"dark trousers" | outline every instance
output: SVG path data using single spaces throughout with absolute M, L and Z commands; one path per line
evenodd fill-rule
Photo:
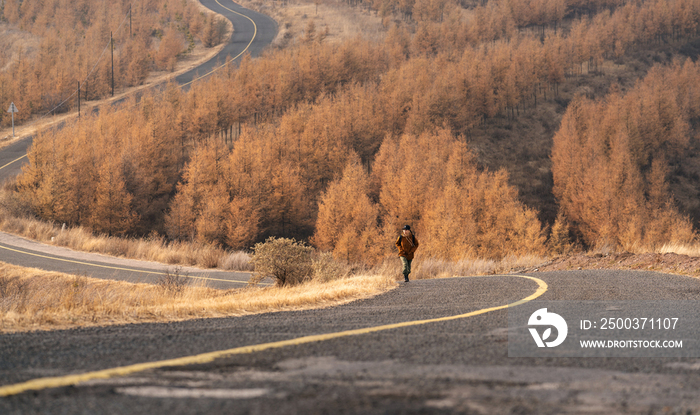
M 410 274 L 411 270 L 411 264 L 412 260 L 410 260 L 403 256 L 400 257 L 403 265 L 403 271 L 402 271 L 405 277 L 406 277 Z

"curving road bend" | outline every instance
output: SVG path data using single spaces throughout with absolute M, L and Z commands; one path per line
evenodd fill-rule
M 63 272 L 100 278 L 115 279 L 134 282 L 154 282 L 164 274 L 174 272 L 176 267 L 142 261 L 134 261 L 91 254 L 78 253 L 70 250 L 35 243 L 0 232 L 0 261 L 52 271 Z M 244 8 L 230 0 L 199 0 L 204 6 L 228 19 L 234 25 L 234 30 L 225 47 L 214 57 L 196 68 L 177 77 L 176 81 L 186 89 L 195 81 L 203 78 L 228 64 L 238 64 L 244 55 L 258 56 L 271 43 L 277 33 L 277 23 L 269 17 L 251 10 Z M 193 268 L 177 268 L 179 272 L 195 281 L 207 280 L 207 286 L 224 289 L 237 287 L 249 280 L 250 274 L 239 272 L 209 271 Z M 0 151 L 0 183 L 18 175 L 27 160 L 25 156 L 33 137 L 28 137 L 14 143 Z
M 64 413 L 69 414 L 151 414 L 155 413 L 308 414 L 342 413 L 365 414 L 405 413 L 527 414 L 591 413 L 602 414 L 700 414 L 700 358 L 509 358 L 507 304 L 515 308 L 520 301 L 637 300 L 700 300 L 700 285 L 697 279 L 651 272 L 611 271 L 575 271 L 414 281 L 385 294 L 334 308 L 182 322 L 84 328 L 60 331 L 0 334 L 0 414 Z M 55 261 L 80 274 L 81 256 L 68 263 L 60 249 L 5 235 L 0 235 L 0 259 L 17 246 L 23 253 L 20 261 L 40 265 Z M 144 278 L 154 264 L 124 264 L 113 258 L 102 257 L 97 261 L 109 274 L 103 278 Z M 22 156 L 22 149 L 0 151 L 0 168 Z M 123 276 L 114 269 L 132 267 L 142 272 Z M 0 169 L 0 176 L 11 170 Z
M 160 324 L 142 324 L 39 333 L 0 334 L 0 384 L 13 385 L 42 377 L 31 390 L 0 386 L 0 414 L 51 413 L 216 413 L 247 414 L 397 413 L 540 414 L 577 413 L 620 414 L 663 413 L 686 414 L 700 411 L 700 361 L 686 358 L 508 358 L 507 306 L 524 299 L 528 301 L 571 300 L 700 300 L 700 286 L 696 279 L 650 272 L 610 271 L 578 271 L 528 274 L 542 281 L 515 275 L 414 281 L 383 295 L 328 309 Z M 120 367 L 117 373 L 81 378 L 82 374 Z M 133 366 L 177 358 L 159 366 Z M 78 376 L 65 386 L 66 375 Z
M 212 270 L 205 270 L 200 268 L 170 265 L 154 262 L 129 259 L 76 251 L 66 248 L 43 244 L 13 235 L 0 232 L 0 260 L 7 263 L 51 271 L 96 278 L 124 281 L 135 283 L 154 283 L 166 275 L 177 275 L 184 278 L 191 285 L 204 286 L 220 289 L 240 288 L 246 286 L 250 278 L 250 274 L 246 272 L 236 272 Z
M 207 8 L 225 17 L 233 24 L 234 30 L 225 47 L 213 58 L 190 71 L 176 77 L 175 80 L 185 88 L 194 80 L 201 79 L 214 71 L 231 62 L 235 64 L 239 63 L 243 56 L 248 53 L 253 57 L 259 56 L 262 52 L 274 39 L 278 31 L 277 22 L 265 15 L 243 7 L 229 0 L 198 0 Z
M 201 4 L 213 11 L 222 15 L 233 24 L 234 30 L 225 47 L 216 55 L 208 61 L 189 71 L 176 77 L 175 81 L 180 84 L 186 89 L 193 82 L 206 77 L 226 65 L 231 64 L 237 65 L 246 53 L 254 57 L 258 56 L 272 42 L 278 31 L 277 23 L 268 16 L 242 7 L 230 0 L 199 0 Z M 9 177 L 13 177 L 21 173 L 21 167 L 26 161 L 25 155 L 32 142 L 33 137 L 29 136 L 10 145 L 0 151 L 0 182 L 4 182 Z

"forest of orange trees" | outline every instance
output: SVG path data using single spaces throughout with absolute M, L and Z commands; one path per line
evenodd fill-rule
M 398 228 L 409 222 L 420 238 L 422 255 L 445 260 L 555 254 L 577 247 L 609 246 L 630 251 L 657 248 L 667 243 L 694 243 L 700 214 L 700 202 L 680 197 L 700 192 L 700 161 L 697 129 L 700 119 L 700 65 L 681 53 L 700 41 L 700 0 L 493 0 L 476 2 L 443 0 L 350 0 L 343 6 L 367 8 L 383 18 L 387 33 L 381 39 L 357 38 L 331 43 L 311 32 L 290 45 L 244 61 L 183 92 L 176 85 L 56 130 L 39 133 L 28 155 L 30 163 L 12 187 L 21 209 L 46 220 L 88 227 L 102 234 L 140 236 L 158 233 L 174 240 L 187 239 L 243 250 L 270 236 L 297 237 L 350 262 L 375 263 L 391 252 Z M 544 139 L 548 159 L 539 166 L 550 172 L 551 184 L 540 198 L 524 201 L 513 170 L 530 161 L 526 153 L 507 153 L 531 146 L 531 133 L 518 136 L 518 128 L 536 112 L 551 107 L 560 112 L 554 129 Z M 73 16 L 68 28 L 45 27 L 38 11 L 17 14 L 6 0 L 5 19 L 33 31 L 81 30 L 86 33 L 104 23 L 100 10 L 91 11 L 92 27 L 75 23 L 84 17 Z M 517 162 L 494 169 L 483 161 L 488 150 L 476 138 L 493 132 L 495 125 L 510 129 L 509 143 L 499 142 L 499 152 Z M 47 83 L 24 82 L 24 89 L 60 93 L 61 62 L 38 59 L 32 66 L 54 65 Z M 168 7 L 162 20 L 181 20 L 195 34 L 190 3 L 162 0 Z M 91 55 L 81 45 L 56 44 L 54 48 L 77 62 Z M 135 54 L 123 53 L 123 83 L 134 83 L 144 75 L 130 70 Z M 638 66 L 632 81 L 609 75 L 616 68 Z M 148 32 L 137 42 L 124 42 L 124 48 L 148 50 Z M 645 67 L 634 63 L 638 57 L 663 56 Z M 545 214 L 546 200 L 555 200 L 556 211 Z M 604 85 L 603 92 L 587 86 L 588 81 Z M 13 71 L 29 74 L 36 70 L 15 66 Z
M 172 70 L 178 56 L 188 53 L 194 46 L 195 38 L 207 46 L 213 46 L 223 41 L 227 29 L 223 18 L 210 17 L 202 12 L 194 2 L 178 0 L 141 0 L 132 4 L 127 0 L 107 1 L 71 0 L 4 0 L 0 12 L 0 21 L 25 33 L 25 37 L 38 39 L 38 45 L 29 53 L 21 44 L 15 49 L 0 48 L 0 102 L 4 104 L 13 101 L 21 111 L 15 115 L 16 121 L 21 122 L 34 114 L 52 110 L 75 92 L 82 81 L 81 96 L 84 100 L 100 99 L 110 94 L 112 69 L 109 47 L 111 31 L 114 39 L 114 88 L 140 85 L 151 70 Z M 9 125 L 11 117 L 2 110 L 0 114 L 0 124 Z M 68 110 L 78 103 L 75 99 L 60 107 L 61 112 Z

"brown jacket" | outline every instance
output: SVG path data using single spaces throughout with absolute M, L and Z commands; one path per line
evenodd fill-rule
M 407 257 L 405 258 L 411 261 L 414 257 L 414 254 L 419 245 L 418 241 L 412 233 L 407 238 L 400 234 L 395 244 L 399 251 L 399 256 Z

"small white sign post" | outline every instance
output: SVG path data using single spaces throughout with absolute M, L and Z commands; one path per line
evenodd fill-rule
M 15 106 L 14 102 L 11 102 L 11 104 L 7 112 L 11 113 L 12 117 L 12 125 L 13 137 L 15 136 L 14 119 L 14 113 L 17 113 L 18 111 L 17 107 Z

